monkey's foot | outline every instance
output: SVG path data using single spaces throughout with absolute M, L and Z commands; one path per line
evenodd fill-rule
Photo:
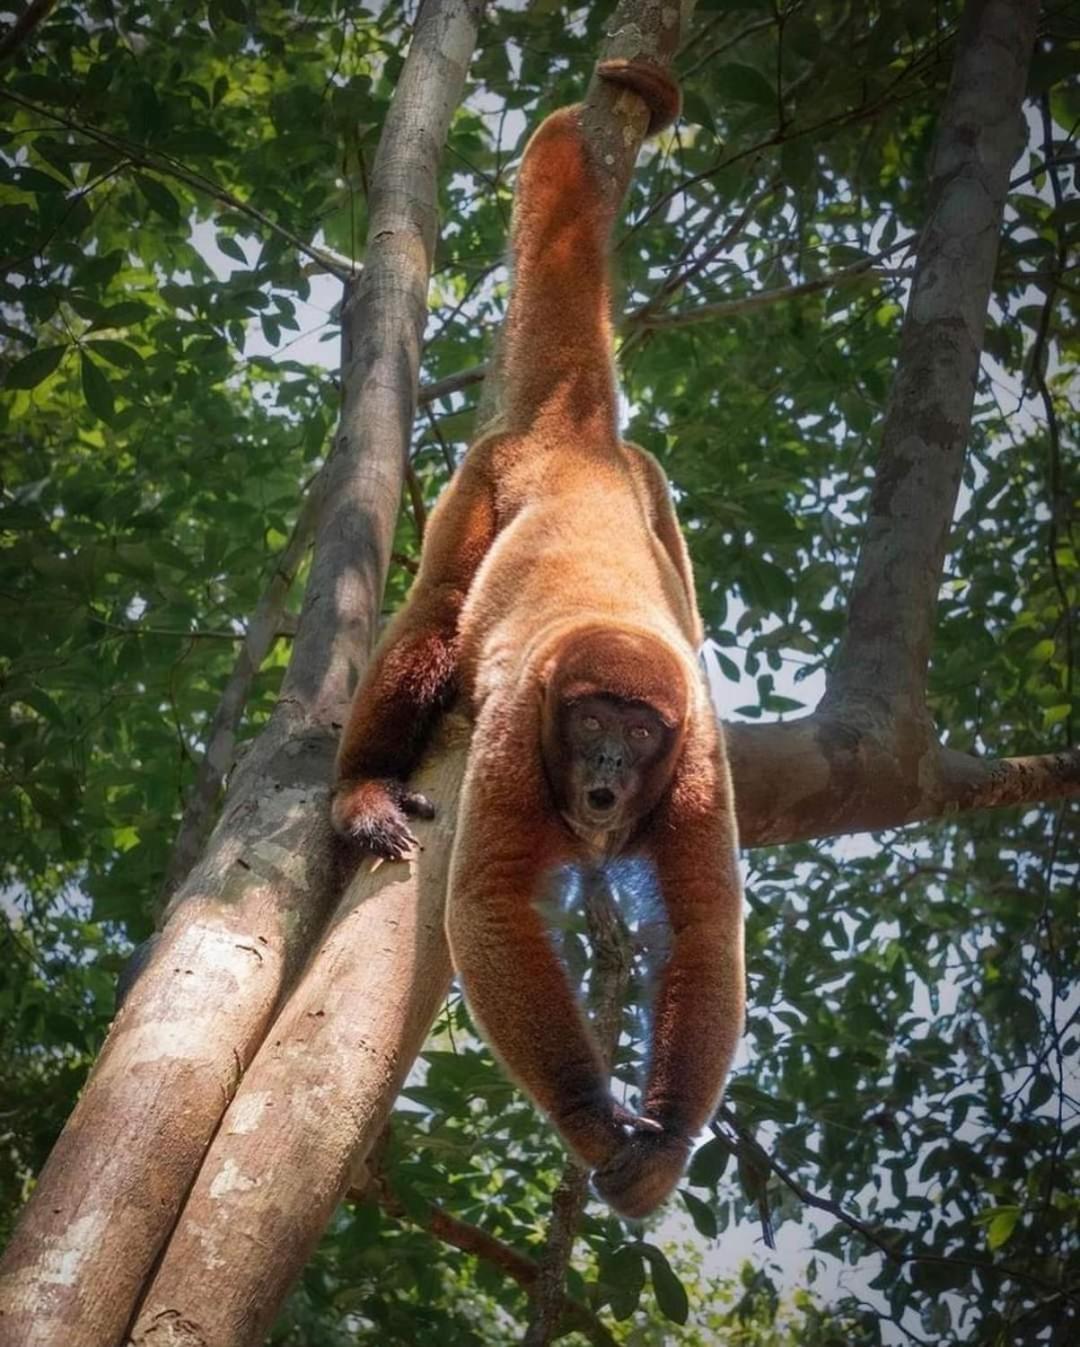
M 597 1193 L 619 1214 L 632 1219 L 643 1219 L 659 1206 L 673 1191 L 684 1171 L 691 1147 L 689 1139 L 677 1133 L 638 1129 L 613 1158 L 595 1171 L 593 1181 Z
M 434 806 L 423 794 L 409 791 L 405 783 L 392 779 L 371 779 L 367 780 L 346 780 L 338 783 L 332 792 L 331 821 L 338 834 L 375 855 L 390 860 L 404 860 L 419 844 L 408 825 L 406 817 L 433 818 L 435 814 Z

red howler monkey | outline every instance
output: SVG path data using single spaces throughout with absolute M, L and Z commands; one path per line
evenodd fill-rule
M 666 1198 L 680 1178 L 693 1138 L 716 1108 L 743 1021 L 742 917 L 733 803 L 722 738 L 694 655 L 702 637 L 689 561 L 659 464 L 618 436 L 607 275 L 608 241 L 616 208 L 591 158 L 577 105 L 549 115 L 527 146 L 518 180 L 512 228 L 514 275 L 503 356 L 507 411 L 497 430 L 474 444 L 430 517 L 417 580 L 361 683 L 340 748 L 331 817 L 337 830 L 381 856 L 401 859 L 414 845 L 407 816 L 431 816 L 431 804 L 406 786 L 441 710 L 460 695 L 475 718 L 449 885 L 447 927 L 453 960 L 475 1019 L 504 1065 L 552 1120 L 570 1149 L 592 1169 L 598 1192 L 621 1214 L 641 1218 Z M 618 854 L 647 861 L 671 926 L 670 946 L 655 989 L 650 1058 L 640 1118 L 614 1102 L 603 1061 L 536 905 L 551 869 Z M 644 97 L 657 130 L 678 112 L 678 91 L 665 75 L 632 62 L 610 62 L 598 72 Z

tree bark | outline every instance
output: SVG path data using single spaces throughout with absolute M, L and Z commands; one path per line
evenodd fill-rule
M 1040 6 L 1030 0 L 969 0 L 958 33 L 953 71 L 938 126 L 930 173 L 928 216 L 919 241 L 897 365 L 843 635 L 823 707 L 867 708 L 869 715 L 901 722 L 905 732 L 926 721 L 925 688 L 943 565 L 967 444 L 1010 170 L 1024 143 L 1023 98 Z
M 236 1347 L 263 1342 L 280 1305 L 307 1260 L 386 1119 L 450 986 L 451 968 L 444 930 L 444 898 L 455 819 L 454 804 L 464 767 L 470 727 L 459 715 L 445 718 L 426 764 L 417 775 L 418 789 L 440 803 L 438 820 L 416 824 L 424 850 L 417 863 L 364 866 L 346 893 L 310 963 L 248 1070 L 209 1150 L 141 1308 L 130 1341 L 138 1347 Z
M 288 676 L 273 717 L 236 773 L 208 849 L 171 902 L 166 923 L 120 1012 L 82 1098 L 55 1147 L 0 1265 L 0 1347 L 107 1347 L 123 1335 L 215 1130 L 342 884 L 341 864 L 327 823 L 327 789 L 341 716 L 377 625 L 411 427 L 436 216 L 435 170 L 451 115 L 460 100 L 482 0 L 427 0 L 387 122 L 373 184 L 371 231 L 365 267 L 344 314 L 345 386 L 341 431 L 325 471 L 328 497 Z

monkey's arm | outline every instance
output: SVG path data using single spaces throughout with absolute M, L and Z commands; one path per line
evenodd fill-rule
M 472 450 L 429 517 L 419 572 L 403 609 L 390 624 L 355 695 L 338 751 L 331 815 L 337 832 L 392 860 L 404 857 L 415 843 L 404 816 L 431 816 L 433 810 L 426 798 L 406 790 L 405 781 L 418 764 L 440 712 L 452 701 L 457 686 L 458 618 L 472 580 L 496 532 L 494 499 L 484 455 Z
M 659 808 L 644 843 L 651 856 L 670 925 L 670 949 L 656 988 L 650 1059 L 642 1113 L 662 1126 L 660 1133 L 638 1131 L 595 1177 L 597 1191 L 620 1213 L 639 1219 L 667 1197 L 681 1177 L 694 1138 L 714 1114 L 744 1025 L 743 920 L 733 803 L 721 748 L 707 706 L 698 710 L 668 799 Z
M 701 645 L 704 635 L 697 606 L 691 561 L 672 501 L 670 487 L 666 474 L 653 455 L 633 442 L 624 441 L 622 448 L 646 498 L 654 533 L 668 555 L 681 580 L 688 605 L 688 638 L 695 647 Z
M 533 689 L 516 704 L 487 705 L 476 728 L 461 805 L 447 905 L 447 931 L 453 962 L 474 1018 L 507 1071 L 551 1119 L 569 1148 L 591 1167 L 611 1159 L 626 1142 L 620 1112 L 609 1094 L 609 1076 L 536 902 L 545 896 L 545 877 L 554 883 L 572 851 L 572 843 L 544 797 L 543 770 L 535 749 L 540 737 Z

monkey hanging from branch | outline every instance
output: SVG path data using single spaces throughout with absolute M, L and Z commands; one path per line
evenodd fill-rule
M 617 205 L 583 133 L 581 105 L 549 115 L 527 145 L 518 178 L 512 224 L 513 278 L 503 356 L 505 410 L 497 429 L 472 446 L 429 519 L 417 580 L 378 648 L 355 699 L 339 750 L 332 804 L 334 827 L 378 856 L 401 860 L 415 845 L 408 819 L 433 815 L 432 805 L 407 785 L 441 712 L 460 697 L 474 722 L 449 881 L 447 929 L 453 961 L 475 1021 L 506 1068 L 550 1118 L 571 1151 L 592 1170 L 596 1191 L 622 1215 L 643 1218 L 670 1194 L 683 1172 L 694 1137 L 714 1114 L 742 1027 L 744 1006 L 741 899 L 734 806 L 722 737 L 695 655 L 702 638 L 690 564 L 661 468 L 645 450 L 619 440 L 610 319 L 609 239 Z M 545 878 L 562 866 L 602 864 L 615 856 L 640 858 L 662 900 L 670 937 L 654 990 L 650 1052 L 639 1115 L 612 1098 L 610 1076 L 539 911 Z M 656 132 L 678 115 L 679 91 L 665 73 L 643 62 L 601 63 L 598 74 L 642 96 Z

